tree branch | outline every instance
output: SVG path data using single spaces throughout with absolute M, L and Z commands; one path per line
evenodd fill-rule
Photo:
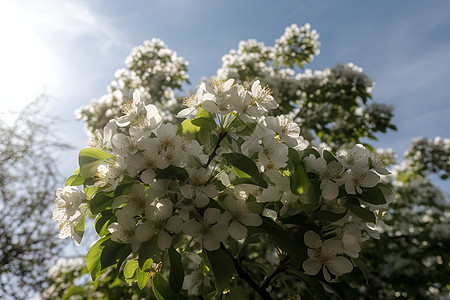
M 289 256 L 287 255 L 281 260 L 280 261 L 279 265 L 272 274 L 268 276 L 261 287 L 261 289 L 266 290 L 273 279 L 279 274 L 284 272 L 287 268 L 286 262 L 289 260 Z
M 239 277 L 248 283 L 264 300 L 274 300 L 266 290 L 265 288 L 259 286 L 250 276 L 240 265 L 238 261 L 225 247 L 225 246 L 221 245 L 221 246 L 228 254 L 232 259 L 234 264 L 234 266 L 239 275 Z
M 207 162 L 206 164 L 206 168 L 207 168 L 216 155 L 216 153 L 223 139 L 227 136 L 228 132 L 226 131 L 224 131 L 219 133 L 218 140 L 215 147 L 213 151 L 209 157 Z

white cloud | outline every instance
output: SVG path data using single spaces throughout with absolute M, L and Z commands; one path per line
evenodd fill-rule
M 122 42 L 120 33 L 112 27 L 108 21 L 98 15 L 88 6 L 89 2 L 61 1 L 52 1 L 48 0 L 19 2 L 10 0 L 1 0 L 0 5 L 0 34 L 2 41 L 2 47 L 0 47 L 0 64 L 2 68 L 0 75 L 0 82 L 2 86 L 2 95 L 0 99 L 0 117 L 4 119 L 8 111 L 18 111 L 44 91 L 46 86 L 57 86 L 62 83 L 65 71 L 66 63 L 62 60 L 67 58 L 67 51 L 64 58 L 57 51 L 65 46 L 60 44 L 64 40 L 89 37 L 96 43 L 96 47 L 101 53 L 105 54 L 109 52 L 111 48 L 130 48 L 130 46 Z

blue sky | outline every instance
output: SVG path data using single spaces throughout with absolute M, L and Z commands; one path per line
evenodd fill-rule
M 43 91 L 52 96 L 47 109 L 61 119 L 56 125 L 64 139 L 74 145 L 74 150 L 63 156 L 62 171 L 67 177 L 76 166 L 78 151 L 89 141 L 83 130 L 83 124 L 75 120 L 73 110 L 105 94 L 107 84 L 112 80 L 116 69 L 124 67 L 124 60 L 133 47 L 152 37 L 160 38 L 181 56 L 190 62 L 189 71 L 191 82 L 195 84 L 203 76 L 212 77 L 221 64 L 221 57 L 237 46 L 239 41 L 254 38 L 270 46 L 284 32 L 284 28 L 293 23 L 300 25 L 308 22 L 320 33 L 321 53 L 311 64 L 304 66 L 315 70 L 333 66 L 338 63 L 352 62 L 361 67 L 377 83 L 373 92 L 374 100 L 395 106 L 394 122 L 398 127 L 398 131 L 379 136 L 378 147 L 392 148 L 401 156 L 415 136 L 450 137 L 450 88 L 450 1 L 290 1 L 243 1 L 183 0 L 129 1 L 84 0 L 74 1 L 38 0 L 2 0 L 0 7 L 0 35 L 3 39 L 0 51 L 0 64 L 3 70 L 0 80 L 3 93 L 0 112 L 16 111 Z

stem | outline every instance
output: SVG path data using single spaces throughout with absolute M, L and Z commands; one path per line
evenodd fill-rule
M 220 144 L 225 137 L 226 137 L 228 133 L 227 131 L 224 131 L 219 133 L 218 140 L 214 149 L 212 153 L 209 157 L 207 162 L 206 167 L 207 168 L 216 155 L 216 153 L 218 149 L 220 146 Z
M 264 300 L 274 300 L 266 290 L 265 288 L 261 287 L 258 286 L 258 285 L 250 276 L 240 265 L 237 259 L 222 245 L 221 244 L 221 248 L 226 251 L 231 258 L 232 258 L 234 265 L 235 268 L 238 273 L 240 278 L 247 282 Z
M 286 262 L 289 260 L 289 256 L 287 254 L 281 261 L 280 259 L 279 265 L 270 276 L 268 276 L 261 287 L 261 289 L 266 290 L 273 279 L 279 274 L 285 271 L 287 268 Z

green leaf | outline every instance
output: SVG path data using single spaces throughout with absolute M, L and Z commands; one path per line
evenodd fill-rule
M 80 151 L 79 156 L 80 175 L 86 178 L 94 177 L 97 172 L 97 168 L 104 160 L 115 157 L 115 156 L 109 153 L 99 149 L 95 148 L 85 148 Z
M 214 120 L 215 119 L 202 117 L 197 118 L 196 116 L 196 118 L 192 120 L 192 124 L 199 127 L 204 130 L 209 131 L 210 131 L 214 130 L 217 126 Z
M 172 291 L 166 281 L 160 273 L 156 273 L 153 278 L 153 291 L 155 295 L 158 300 L 166 300 L 177 299 L 177 294 Z
M 109 233 L 108 229 L 107 228 L 112 221 L 112 219 L 116 219 L 115 215 L 112 212 L 112 210 L 107 210 L 98 215 L 95 221 L 95 229 L 98 235 L 102 237 Z
M 135 275 L 136 271 L 138 268 L 139 267 L 137 259 L 132 259 L 134 260 L 130 260 L 126 265 L 124 269 L 124 277 L 128 279 L 133 277 Z
M 323 156 L 326 161 L 328 164 L 333 161 L 338 161 L 335 156 L 328 151 L 324 149 L 323 152 Z
M 131 253 L 131 249 L 130 245 L 117 243 L 111 240 L 109 235 L 102 238 L 95 243 L 89 250 L 86 256 L 86 265 L 91 275 L 92 280 L 96 280 L 109 266 L 116 264 L 120 267 L 120 265 L 126 258 Z
M 65 183 L 65 186 L 77 186 L 81 185 L 85 182 L 86 178 L 85 178 L 79 174 L 79 168 L 74 171 L 74 174 L 69 177 L 68 177 Z
M 290 167 L 291 172 L 292 171 L 296 169 L 300 164 L 300 156 L 298 152 L 294 149 L 289 147 L 288 150 L 288 155 L 289 161 L 288 159 L 288 164 L 292 164 L 292 167 Z
M 201 127 L 197 126 L 192 123 L 193 119 L 185 119 L 181 124 L 178 130 L 179 131 L 181 135 L 186 136 L 193 135 L 201 130 Z
M 302 243 L 297 242 L 303 239 L 305 228 L 301 227 L 295 228 L 290 228 L 289 230 L 285 230 L 279 225 L 271 219 L 267 217 L 262 217 L 263 223 L 258 227 L 253 230 L 264 233 L 269 236 L 272 241 L 280 248 L 288 253 L 294 266 L 299 267 L 307 257 L 307 247 Z
M 171 165 L 170 165 L 166 168 L 161 170 L 159 168 L 156 172 L 156 178 L 159 179 L 176 179 L 181 181 L 185 181 L 189 179 L 189 175 L 186 170 L 187 169 L 179 167 Z
M 139 263 L 138 261 L 137 278 L 138 286 L 141 290 L 145 287 L 150 276 L 151 271 L 152 273 L 151 267 L 153 263 L 153 260 L 151 259 L 147 259 L 141 268 L 139 265 Z
M 83 214 L 80 220 L 75 224 L 74 229 L 75 235 L 76 233 L 79 237 L 80 235 L 80 243 L 85 231 L 85 220 L 86 214 Z
M 359 257 L 357 258 L 351 258 L 351 259 L 353 262 L 358 268 L 362 273 L 367 284 L 368 284 L 368 282 L 369 274 L 366 266 L 362 259 Z
M 229 295 L 229 299 L 234 300 L 250 300 L 250 297 L 247 291 L 241 286 L 235 286 L 230 289 Z
M 256 165 L 251 159 L 244 155 L 240 153 L 226 153 L 222 155 L 233 167 L 234 170 L 239 178 L 259 178 L 260 174 L 258 169 Z
M 379 205 L 386 204 L 386 201 L 383 193 L 380 187 L 376 186 L 376 187 L 366 189 L 360 196 L 361 197 L 360 199 L 365 201 L 369 203 Z
M 62 296 L 61 300 L 68 300 L 72 297 L 70 296 L 78 295 L 82 295 L 86 293 L 85 287 L 73 285 L 71 286 L 65 290 L 63 297 Z
M 208 260 L 211 266 L 211 270 L 213 274 L 215 284 L 217 292 L 222 292 L 229 284 L 231 279 L 235 272 L 234 263 L 233 259 L 232 259 L 225 249 L 219 248 L 218 250 L 212 251 L 205 250 Z
M 310 155 L 311 154 L 312 154 L 317 158 L 321 157 L 321 156 L 317 150 L 311 147 L 312 148 L 306 148 L 303 152 L 302 157 L 304 158 Z
M 291 192 L 294 194 L 298 195 L 302 194 L 307 191 L 308 188 L 310 184 L 310 182 L 309 178 L 302 165 L 300 164 L 299 164 L 294 172 L 291 174 L 290 179 L 290 184 Z
M 332 223 L 337 221 L 343 218 L 347 213 L 347 211 L 346 211 L 342 213 L 336 213 L 325 210 L 319 210 L 310 217 L 312 219 L 310 220 L 319 221 L 325 221 L 329 223 Z
M 169 282 L 170 288 L 174 291 L 178 293 L 181 290 L 184 278 L 184 270 L 183 265 L 181 261 L 181 255 L 176 251 L 172 245 L 168 250 L 169 257 L 170 261 L 170 269 Z
M 92 214 L 97 214 L 103 211 L 112 205 L 114 198 L 108 195 L 111 195 L 109 194 L 101 193 L 97 193 L 91 200 L 89 203 Z
M 286 224 L 293 224 L 301 226 L 305 226 L 305 225 L 307 218 L 303 213 L 299 213 L 288 217 L 283 217 L 279 216 L 278 219 L 279 220 L 283 223 Z
M 360 206 L 359 201 L 353 198 L 353 199 L 346 201 L 344 205 L 345 206 L 352 212 L 359 217 L 364 220 L 369 222 L 374 223 L 376 222 L 376 218 L 373 212 Z
M 207 111 L 202 108 L 199 108 L 199 109 L 195 116 L 195 119 L 200 118 L 205 118 L 212 119 L 213 121 L 213 117 L 212 113 Z
M 311 276 L 305 274 L 297 269 L 289 268 L 287 272 L 294 275 L 305 282 L 308 285 L 310 293 L 313 298 L 310 299 L 313 299 L 326 300 L 327 296 L 324 288 L 320 282 L 320 281 Z
M 99 187 L 93 186 L 88 186 L 84 187 L 84 192 L 86 195 L 88 200 L 90 200 L 94 194 L 98 191 Z
M 157 242 L 157 235 L 154 235 L 151 239 L 141 244 L 141 246 L 139 250 L 139 260 L 138 258 L 140 268 L 143 268 L 147 260 L 151 259 L 155 261 L 160 261 L 159 257 L 162 253 L 163 251 L 158 247 Z
M 203 130 L 201 130 L 195 134 L 195 139 L 203 146 L 204 150 L 205 153 L 210 154 L 212 153 L 218 140 L 218 138 L 217 133 L 216 135 L 214 130 L 214 132 Z
M 262 178 L 256 178 L 258 179 L 252 178 L 236 178 L 232 183 L 233 185 L 244 184 L 256 185 L 265 188 L 269 187 L 268 186 L 267 182 Z

